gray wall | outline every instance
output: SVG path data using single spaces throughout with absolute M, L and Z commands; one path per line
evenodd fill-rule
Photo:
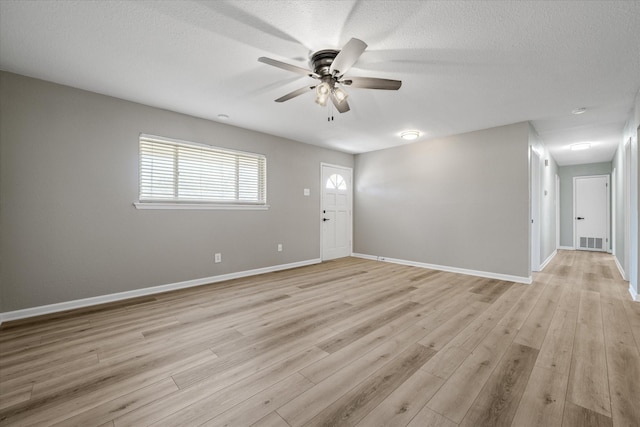
M 562 166 L 558 167 L 558 173 L 560 177 L 560 246 L 570 247 L 574 247 L 573 232 L 573 178 L 578 176 L 601 175 L 610 175 L 612 168 L 611 162 L 597 163 L 580 165 Z
M 0 223 L 2 235 L 0 247 L 0 312 L 4 312 L 217 275 L 320 258 L 319 206 L 320 161 L 353 167 L 353 156 L 305 144 L 50 83 L 2 72 L 0 76 Z M 268 211 L 137 210 L 131 205 L 138 197 L 138 135 L 142 132 L 265 154 L 268 162 Z M 222 264 L 212 263 L 215 251 L 223 254 Z M 303 188 L 311 188 L 311 197 L 303 197 Z M 276 252 L 277 242 L 284 245 L 284 252 Z
M 356 156 L 354 207 L 354 252 L 418 262 L 525 277 L 529 277 L 529 187 L 528 164 L 529 125 L 527 122 L 415 143 Z

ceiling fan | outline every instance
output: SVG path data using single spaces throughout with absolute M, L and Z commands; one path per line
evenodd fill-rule
M 266 57 L 260 57 L 257 61 L 283 69 L 308 76 L 320 82 L 311 86 L 306 86 L 291 92 L 275 100 L 275 102 L 283 102 L 303 94 L 311 90 L 315 90 L 316 96 L 315 102 L 325 107 L 329 98 L 340 113 L 344 113 L 350 110 L 347 100 L 348 95 L 341 86 L 349 86 L 357 88 L 389 90 L 398 90 L 403 83 L 398 80 L 385 79 L 368 77 L 344 77 L 350 68 L 355 64 L 368 45 L 357 38 L 351 38 L 341 50 L 321 50 L 314 53 L 310 56 L 310 70 Z

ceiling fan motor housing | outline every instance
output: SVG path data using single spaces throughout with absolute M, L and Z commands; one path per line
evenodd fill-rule
M 321 50 L 316 52 L 311 55 L 310 63 L 311 67 L 315 73 L 322 77 L 331 75 L 330 67 L 336 57 L 340 51 L 338 50 Z

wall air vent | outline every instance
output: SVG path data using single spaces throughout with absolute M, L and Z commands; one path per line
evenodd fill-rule
M 580 243 L 579 247 L 580 249 L 584 249 L 603 250 L 603 243 L 604 239 L 603 238 L 591 237 L 580 237 Z

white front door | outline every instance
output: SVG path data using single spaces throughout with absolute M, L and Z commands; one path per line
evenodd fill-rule
M 579 177 L 574 178 L 574 200 L 575 245 L 576 249 L 582 250 L 601 251 L 607 251 L 609 247 L 608 241 L 609 207 L 609 175 L 601 176 Z
M 352 169 L 337 166 L 322 164 L 322 180 L 321 184 L 322 192 L 321 212 L 322 230 L 322 260 L 328 260 L 351 255 L 351 240 L 352 218 L 351 210 L 352 192 Z

